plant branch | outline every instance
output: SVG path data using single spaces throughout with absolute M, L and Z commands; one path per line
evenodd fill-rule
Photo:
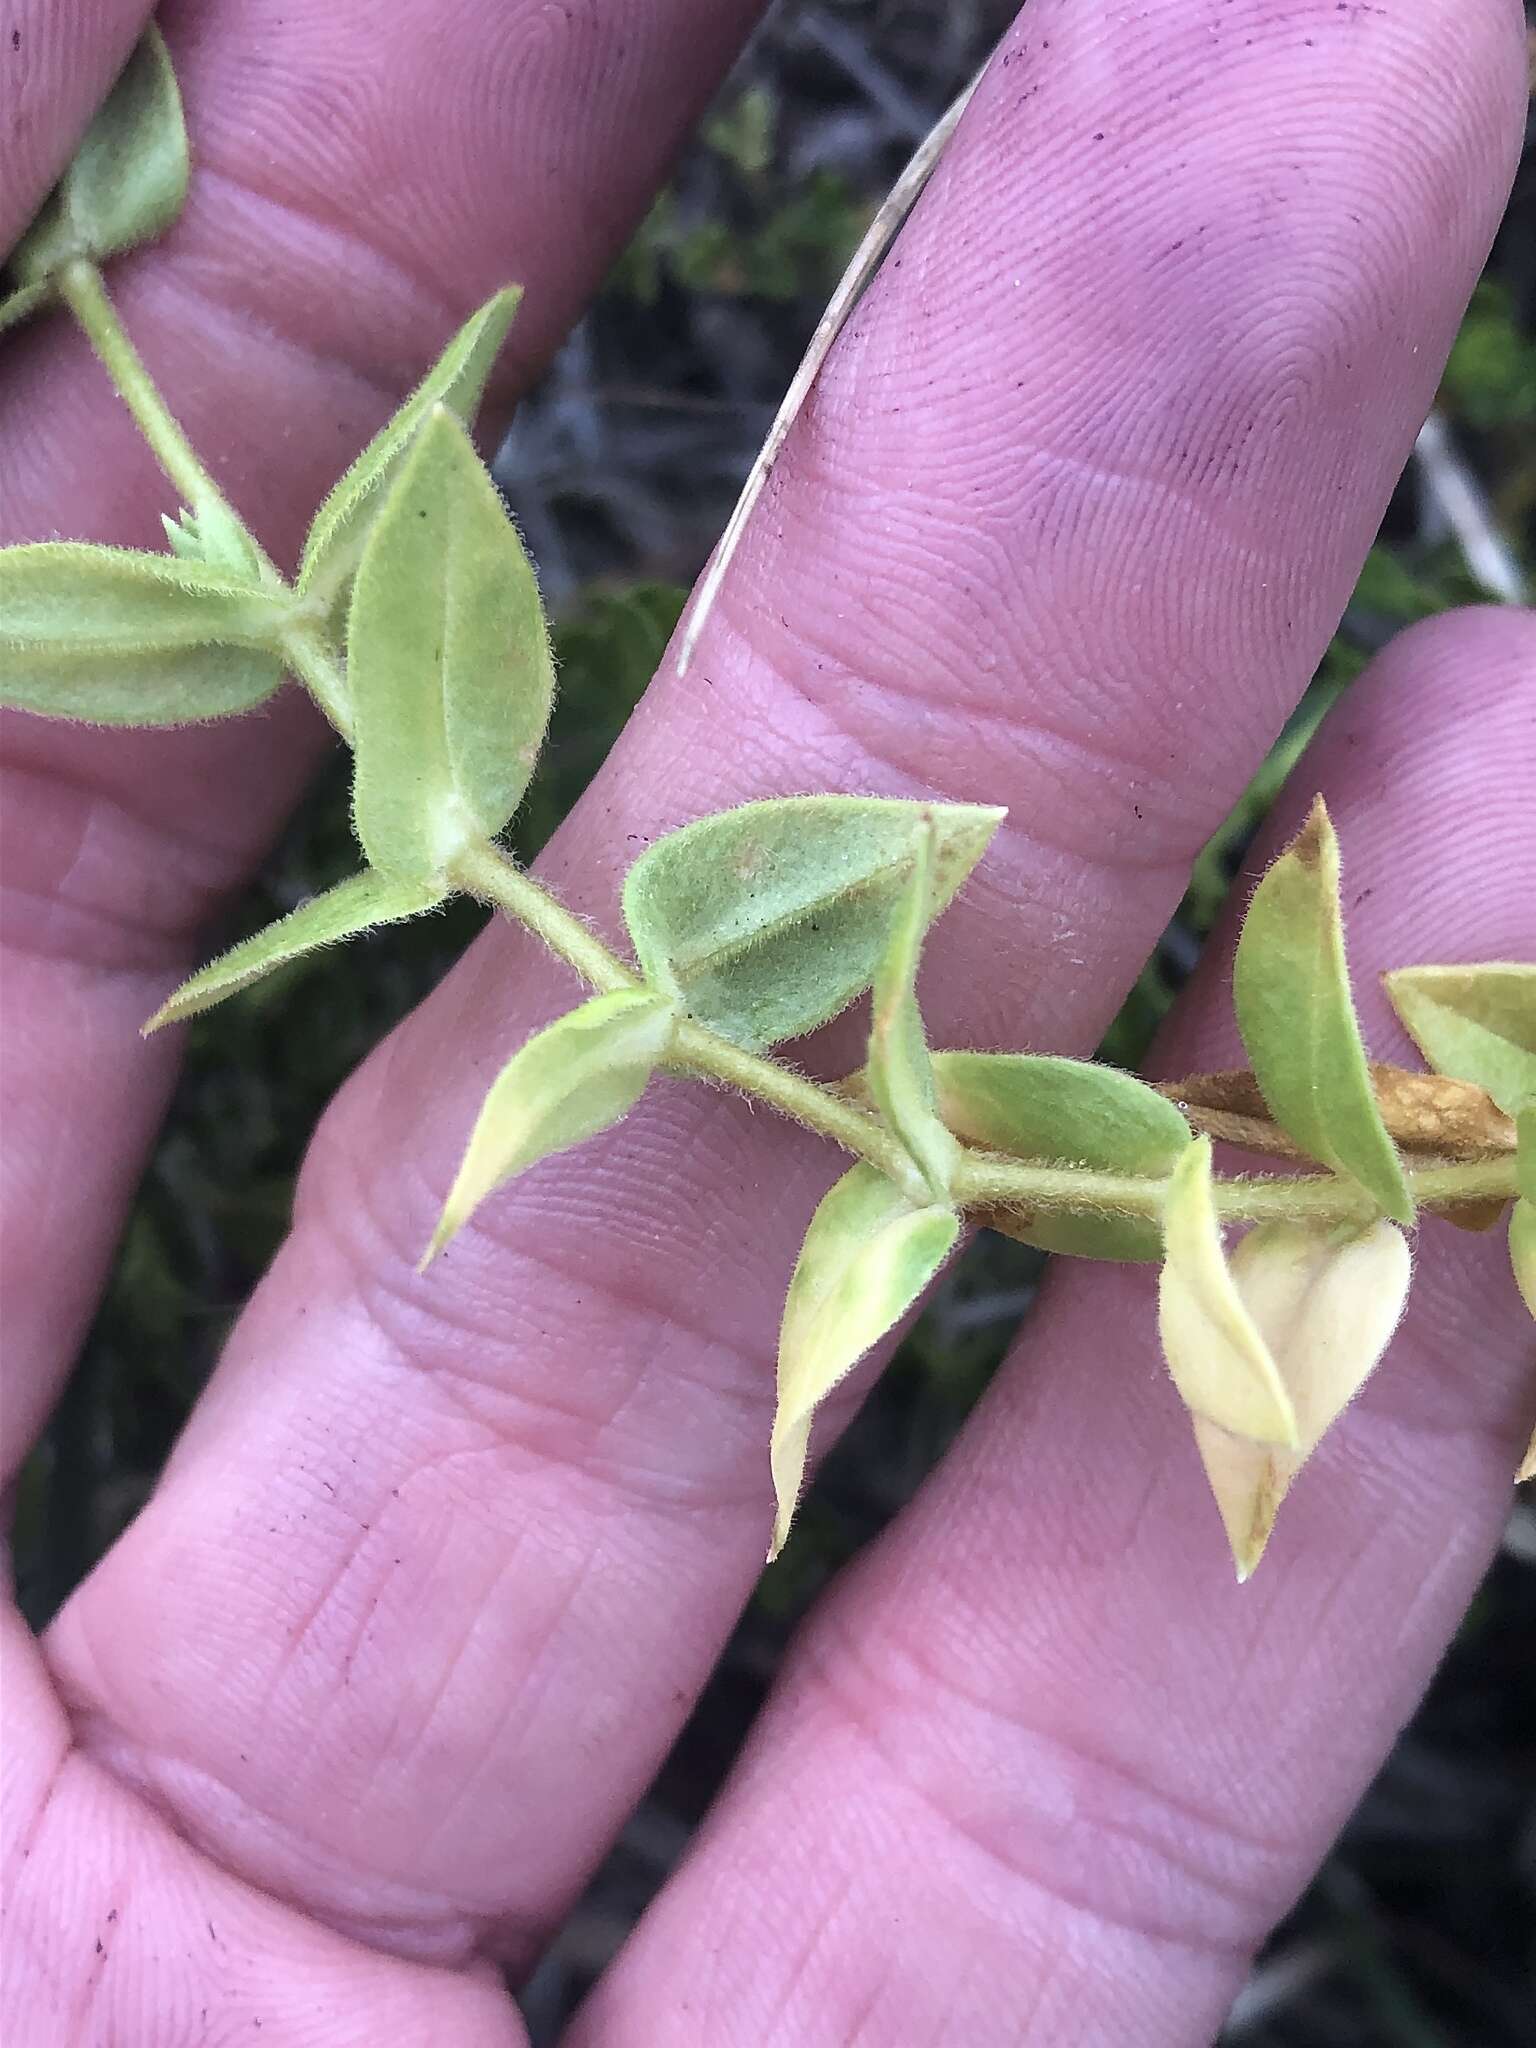
M 216 506 L 238 523 L 238 517 L 189 442 L 127 334 L 106 289 L 99 267 L 83 257 L 66 264 L 58 278 L 59 290 L 162 469 L 194 516 Z M 265 581 L 279 585 L 283 579 L 253 539 Z
M 350 743 L 352 736 L 352 722 L 347 699 L 345 666 L 317 620 L 302 617 L 286 630 L 275 648 L 294 675 L 302 681 L 342 738 Z
M 745 1050 L 691 1019 L 682 1021 L 667 1070 L 705 1078 L 760 1100 L 884 1172 L 921 1205 L 933 1200 L 915 1163 L 890 1131 L 846 1095 L 811 1080 L 769 1057 Z M 1159 1220 L 1168 1183 L 1162 1178 L 1116 1175 L 1070 1165 L 1040 1164 L 966 1150 L 954 1180 L 954 1200 L 962 1208 L 1074 1211 Z M 600 993 L 639 987 L 640 978 L 579 919 L 496 846 L 486 843 L 467 850 L 455 864 L 451 879 L 477 898 L 523 924 Z M 1214 1189 L 1217 1212 L 1228 1221 L 1256 1221 L 1295 1217 L 1325 1222 L 1369 1222 L 1380 1212 L 1365 1189 L 1339 1176 L 1322 1174 L 1220 1179 Z M 1515 1195 L 1515 1159 L 1497 1157 L 1406 1168 L 1408 1182 L 1419 1205 L 1445 1207 Z

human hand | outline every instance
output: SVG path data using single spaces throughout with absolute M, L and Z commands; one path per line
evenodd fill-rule
M 570 990 L 524 935 L 496 930 L 342 1094 L 308 1165 L 295 1225 L 154 1500 L 33 1655 L 17 1623 L 8 1650 L 8 2017 L 16 2040 L 325 2042 L 517 2040 L 513 2012 L 477 1955 L 527 1964 L 662 1755 L 751 1583 L 767 1530 L 771 1335 L 796 1241 L 835 1164 L 803 1134 L 664 1088 L 617 1134 L 502 1197 L 455 1247 L 452 1285 L 411 1275 L 489 1072 Z M 924 997 L 943 1040 L 1089 1049 L 1177 898 L 1186 868 L 1312 670 L 1421 417 L 1502 200 L 1518 127 L 1523 52 L 1513 6 L 1424 0 L 1408 13 L 1186 4 L 1145 19 L 1036 1 L 1000 56 L 926 203 L 827 370 L 686 680 L 669 669 L 546 866 L 565 897 L 605 923 L 633 843 L 701 811 L 785 788 L 838 787 L 1007 802 L 1012 823 L 932 945 Z M 1022 1349 L 940 1476 L 817 1617 L 712 1828 L 572 2031 L 576 2042 L 1196 2041 L 1209 2036 L 1248 1951 L 1290 1900 L 1421 1685 L 1489 1552 L 1530 1405 L 1529 1338 L 1498 1247 L 1426 1224 L 1416 1307 L 1386 1366 L 1300 1483 L 1260 1581 L 1238 1594 L 1132 1274 L 1061 1272 Z M 266 0 L 171 13 L 201 166 L 184 226 L 122 272 L 124 309 L 234 498 L 276 548 L 456 316 L 507 275 L 529 288 L 513 340 L 524 375 L 555 335 L 752 10 L 657 0 L 615 30 L 576 10 L 349 6 L 300 23 Z M 7 766 L 6 1455 L 14 1465 L 74 1344 L 168 1074 L 134 1029 L 181 970 L 194 926 L 270 833 L 316 741 L 297 704 L 233 728 L 106 737 L 15 721 Z M 1307 767 L 1344 826 L 1355 961 L 1530 954 L 1533 860 L 1519 800 L 1535 773 L 1529 620 L 1478 613 L 1406 637 L 1357 691 Z M 9 343 L 4 532 L 153 541 L 142 458 L 76 343 Z M 31 207 L 139 23 L 119 4 L 12 137 Z M 1167 1057 L 1184 1070 L 1226 1058 L 1213 962 Z M 181 291 L 230 307 L 228 351 L 190 363 L 174 317 Z

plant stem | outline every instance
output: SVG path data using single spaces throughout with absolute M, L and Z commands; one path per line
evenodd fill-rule
M 169 481 L 194 516 L 215 505 L 237 522 L 238 518 L 170 410 L 118 317 L 96 264 L 79 257 L 65 266 L 58 278 L 59 290 Z M 267 581 L 277 583 L 282 579 L 253 539 Z
M 641 987 L 641 980 L 573 913 L 562 905 L 502 850 L 488 842 L 466 849 L 455 863 L 450 878 L 479 900 L 497 908 L 525 926 L 601 994 Z
M 884 1172 L 921 1204 L 932 1201 L 919 1171 L 895 1136 L 853 1101 L 770 1058 L 740 1047 L 688 1018 L 679 1027 L 667 1069 L 712 1080 L 761 1100 Z M 952 1196 L 960 1207 L 1065 1210 L 1158 1220 L 1168 1186 L 1164 1179 L 1110 1174 L 1076 1166 L 1032 1163 L 991 1154 L 966 1153 L 956 1177 Z M 471 894 L 525 925 L 599 992 L 639 988 L 642 980 L 584 924 L 498 848 L 488 842 L 466 851 L 456 863 L 451 878 Z M 1370 1222 L 1379 1212 L 1366 1190 L 1326 1173 L 1217 1180 L 1214 1190 L 1217 1211 L 1224 1219 L 1254 1221 L 1294 1217 L 1326 1222 Z M 1514 1157 L 1407 1168 L 1408 1183 L 1420 1205 L 1445 1207 L 1464 1202 L 1510 1197 L 1516 1192 Z
M 352 721 L 347 702 L 344 665 L 317 620 L 302 617 L 283 634 L 277 649 L 291 670 L 304 684 L 342 738 L 350 743 L 352 736 Z

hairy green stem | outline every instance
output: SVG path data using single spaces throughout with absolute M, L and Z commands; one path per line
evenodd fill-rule
M 285 631 L 275 648 L 295 676 L 306 686 L 340 736 L 350 743 L 352 736 L 352 721 L 347 701 L 345 667 L 318 618 L 301 615 Z
M 79 257 L 65 266 L 58 278 L 59 290 L 169 481 L 194 515 L 216 506 L 233 520 L 237 517 L 170 410 L 118 317 L 97 265 Z M 253 539 L 265 580 L 276 585 L 283 580 Z
M 489 842 L 466 849 L 456 861 L 449 878 L 481 901 L 498 908 L 531 930 L 548 948 L 574 968 L 600 994 L 641 987 L 640 977 L 622 962 L 581 919 L 563 906 L 503 851 Z
M 745 1050 L 692 1020 L 683 1021 L 666 1065 L 671 1071 L 709 1079 L 765 1102 L 884 1172 L 921 1204 L 931 1200 L 916 1166 L 896 1137 L 855 1102 L 768 1057 Z M 1158 1220 L 1168 1184 L 1164 1179 L 1110 1174 L 1068 1165 L 1043 1165 L 989 1154 L 966 1153 L 955 1179 L 953 1198 L 963 1208 L 1073 1211 Z M 600 993 L 640 987 L 640 978 L 581 921 L 498 848 L 486 843 L 462 854 L 451 878 L 470 893 L 526 926 Z M 1371 1221 L 1379 1212 L 1368 1193 L 1350 1181 L 1325 1173 L 1217 1180 L 1214 1190 L 1217 1211 L 1225 1219 L 1252 1221 L 1292 1218 L 1344 1223 Z M 1516 1191 L 1513 1157 L 1407 1169 L 1408 1182 L 1419 1205 L 1439 1206 L 1512 1196 Z

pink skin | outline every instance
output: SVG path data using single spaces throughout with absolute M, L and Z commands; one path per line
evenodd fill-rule
M 410 1274 L 481 1090 L 506 1052 L 574 991 L 528 940 L 494 931 L 346 1089 L 314 1145 L 292 1238 L 250 1309 L 155 1499 L 31 1657 L 18 1628 L 7 1659 L 9 1974 L 1 2010 L 22 2040 L 264 2040 L 513 2043 L 518 2024 L 475 1954 L 529 1961 L 665 1749 L 751 1583 L 767 1529 L 772 1330 L 795 1241 L 837 1162 L 821 1145 L 695 1089 L 659 1087 L 625 1128 L 500 1197 L 425 1282 Z M 1177 895 L 1183 870 L 1306 680 L 1405 456 L 1505 194 L 1522 110 L 1520 10 L 1502 0 L 1426 0 L 1390 12 L 1241 0 L 1134 10 L 1035 0 L 795 438 L 691 674 L 663 677 L 546 867 L 561 892 L 611 929 L 617 875 L 657 829 L 751 793 L 838 786 L 1007 801 L 1012 821 L 931 952 L 924 998 L 946 1040 L 1088 1050 Z M 826 1603 L 705 1839 L 574 2030 L 586 2048 L 623 2043 L 1178 2043 L 1207 2038 L 1248 1952 L 1296 1890 L 1423 1683 L 1493 1543 L 1529 1398 L 1530 1343 L 1495 1247 L 1426 1225 L 1416 1319 L 1291 1504 L 1262 1577 L 1241 1596 L 1149 1335 L 1146 1276 L 1067 1271 L 971 1433 L 913 1511 Z M 426 90 L 398 6 L 318 13 L 307 33 L 340 56 L 349 17 L 379 15 L 358 70 L 301 53 L 305 89 L 261 95 L 281 7 L 248 1 L 184 18 L 193 112 L 257 185 L 333 142 L 326 231 L 290 222 L 276 302 L 324 364 L 252 325 L 248 266 L 283 222 L 216 181 L 179 241 L 139 264 L 125 301 L 169 365 L 177 290 L 240 297 L 223 354 L 192 368 L 220 464 L 288 544 L 327 416 L 354 442 L 381 400 L 349 375 L 336 264 L 383 315 L 374 194 L 404 183 L 431 231 L 390 256 L 423 285 L 419 322 L 360 319 L 382 384 L 504 271 L 565 318 L 604 240 L 641 199 L 682 85 L 670 27 L 704 87 L 730 36 L 699 1 L 624 11 L 629 89 L 593 128 L 614 162 L 574 152 L 568 108 L 624 67 L 573 63 L 513 120 L 485 93 L 454 115 L 466 165 L 357 162 Z M 31 1427 L 78 1326 L 168 1068 L 130 1041 L 214 886 L 226 886 L 279 816 L 305 729 L 285 712 L 239 729 L 130 743 L 16 722 L 23 771 L 19 964 L 7 960 L 5 1223 L 19 1275 L 7 1293 L 7 1422 Z M 1532 623 L 1472 613 L 1400 641 L 1306 773 L 1328 789 L 1344 830 L 1357 963 L 1531 950 Z M 30 393 L 9 532 L 118 531 L 113 468 L 88 508 L 43 497 L 107 432 L 76 355 L 37 351 L 7 388 Z M 495 250 L 500 197 L 536 176 L 542 120 L 574 232 Z M 237 349 L 251 387 L 308 421 L 257 464 L 261 425 L 210 382 Z M 1215 975 L 1186 1008 L 1176 1064 L 1224 1056 L 1225 1007 Z M 618 34 L 581 10 L 525 7 L 527 33 L 589 50 Z M 161 817 L 186 828 L 168 908 L 144 879 Z M 125 758 L 164 777 L 134 822 Z M 240 240 L 217 262 L 206 237 L 226 203 Z M 139 1057 L 137 1125 L 120 1122 L 125 1062 Z M 215 764 L 242 777 L 238 800 L 202 790 Z M 459 7 L 472 42 L 507 11 Z

